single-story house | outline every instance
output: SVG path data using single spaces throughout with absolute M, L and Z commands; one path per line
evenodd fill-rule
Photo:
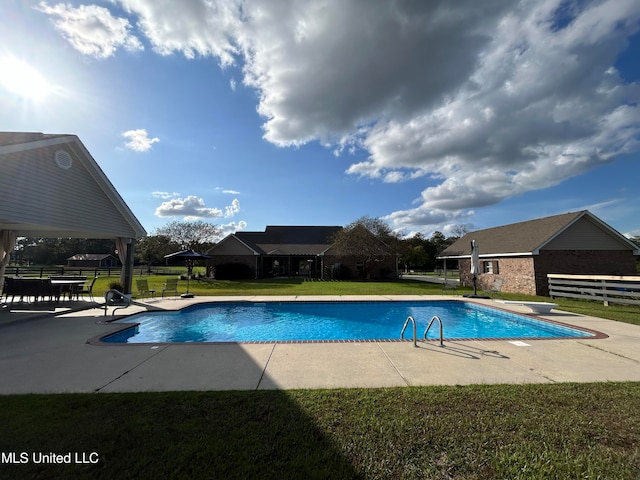
M 207 263 L 209 276 L 215 276 L 215 270 L 221 271 L 228 267 L 245 270 L 247 278 L 259 278 L 285 276 L 290 277 L 300 276 L 314 278 L 331 278 L 338 265 L 355 277 L 362 271 L 363 266 L 355 257 L 338 255 L 333 247 L 332 238 L 343 228 L 339 226 L 267 226 L 264 232 L 254 231 L 241 231 L 228 235 L 206 253 L 212 257 Z M 397 277 L 397 258 L 395 253 L 389 249 L 387 254 L 376 263 L 372 278 Z
M 461 285 L 471 286 L 473 282 L 470 271 L 471 241 L 476 239 L 480 261 L 480 274 L 477 278 L 477 287 L 486 290 L 495 289 L 506 292 L 548 296 L 548 274 L 636 275 L 636 256 L 640 255 L 640 249 L 631 241 L 588 211 L 584 210 L 491 228 L 468 233 L 444 250 L 438 258 L 444 261 L 458 259 Z
M 122 266 L 120 261 L 114 254 L 77 254 L 68 258 L 67 259 L 67 267 L 80 267 L 103 268 L 116 268 Z

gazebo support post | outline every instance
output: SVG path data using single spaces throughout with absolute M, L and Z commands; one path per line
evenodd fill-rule
M 127 245 L 125 261 L 123 268 L 124 272 L 123 276 L 123 280 L 124 294 L 132 294 L 132 283 L 134 272 L 134 261 L 135 239 L 127 239 L 128 247 Z

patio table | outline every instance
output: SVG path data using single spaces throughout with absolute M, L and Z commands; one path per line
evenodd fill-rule
M 58 298 L 63 296 L 67 292 L 69 296 L 69 300 L 73 299 L 74 294 L 78 295 L 77 294 L 78 287 L 85 284 L 87 280 L 75 279 L 52 279 L 51 282 L 52 287 L 58 288 Z

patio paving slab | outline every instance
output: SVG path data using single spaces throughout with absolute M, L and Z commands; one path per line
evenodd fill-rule
M 147 349 L 158 349 L 158 353 L 151 358 L 104 387 L 100 392 L 124 392 L 194 390 L 254 390 L 258 385 L 263 375 L 264 368 L 274 348 L 273 344 L 247 345 L 235 344 L 233 345 L 174 345 L 163 347 L 146 346 Z
M 445 341 L 443 347 L 437 342 L 419 342 L 417 349 L 410 343 L 386 343 L 380 345 L 390 360 L 410 385 L 456 385 L 518 383 L 547 383 L 549 380 L 523 365 L 518 364 L 508 355 L 503 352 L 503 342 L 491 342 L 467 341 L 463 342 Z
M 258 389 L 330 388 L 381 387 L 406 386 L 407 384 L 390 362 L 377 343 L 313 343 L 277 344 L 265 372 L 265 375 Z

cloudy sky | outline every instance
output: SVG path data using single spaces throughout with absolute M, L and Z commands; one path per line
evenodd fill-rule
M 267 225 L 344 225 L 363 215 L 384 218 L 392 228 L 406 232 L 450 232 L 459 224 L 473 230 L 586 208 L 623 233 L 640 236 L 640 5 L 637 0 L 458 0 L 180 0 L 103 0 L 76 2 L 5 0 L 0 5 L 0 130 L 77 134 L 149 232 L 175 219 L 201 219 L 219 225 L 223 231 L 261 230 Z

